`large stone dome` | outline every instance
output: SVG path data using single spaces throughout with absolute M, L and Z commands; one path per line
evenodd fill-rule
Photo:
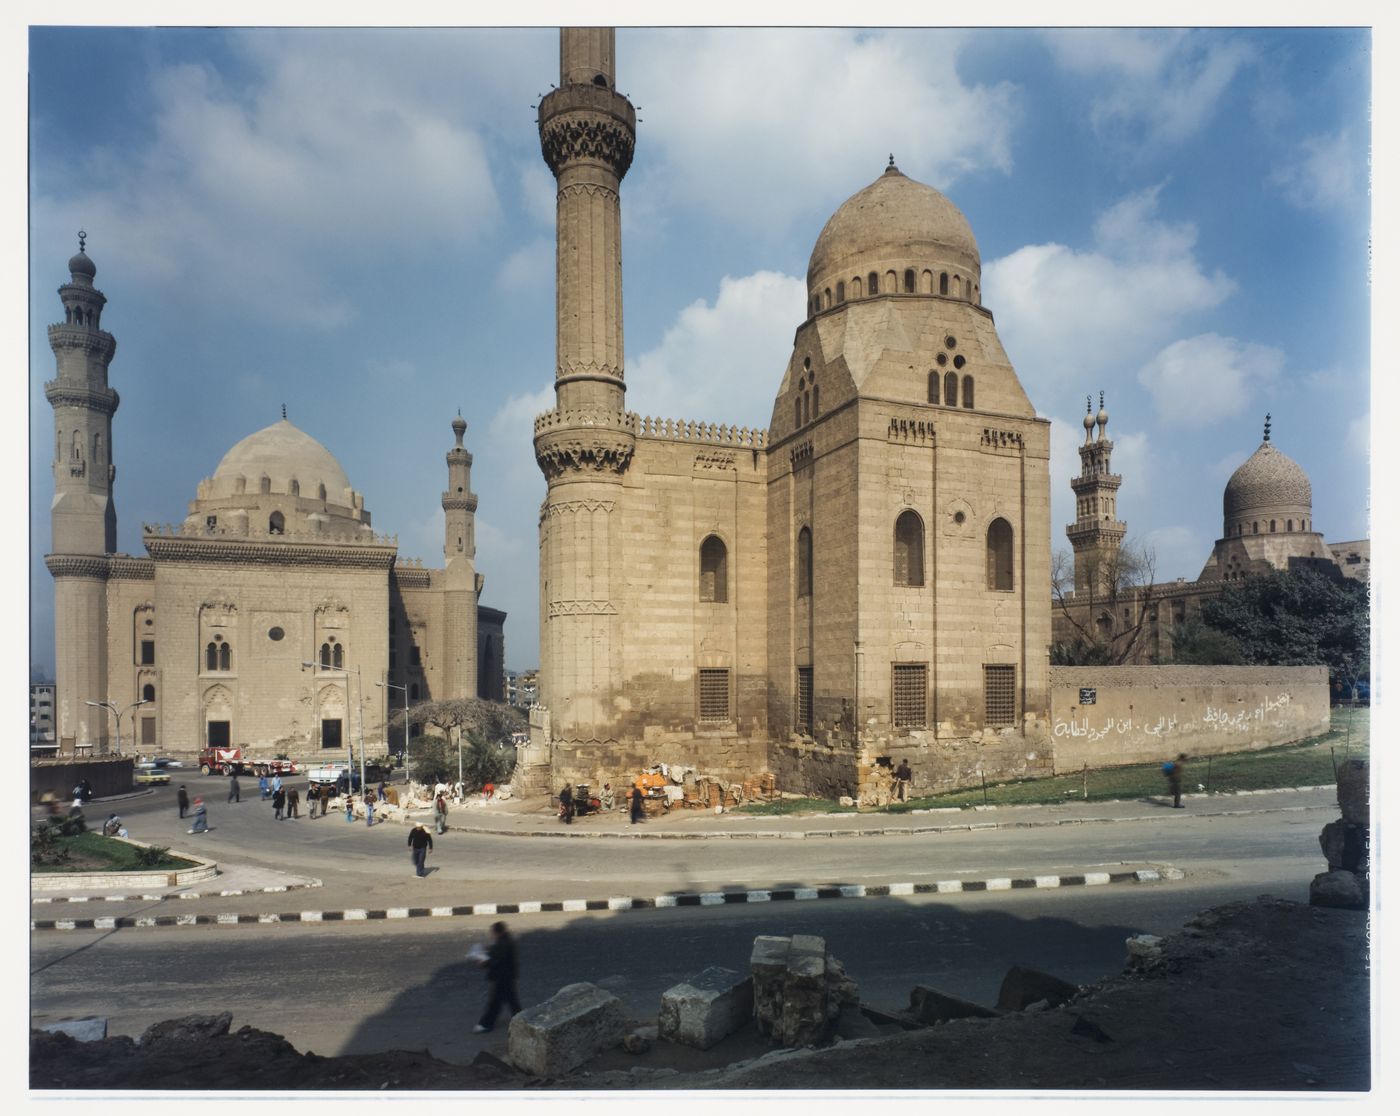
M 1311 513 L 1311 488 L 1309 479 L 1301 467 L 1266 440 L 1231 476 L 1224 491 L 1224 518 L 1228 529 L 1231 523 L 1253 515 L 1287 510 Z
M 961 211 L 942 192 L 909 178 L 891 164 L 877 180 L 845 201 L 826 223 L 811 254 L 808 271 L 809 300 L 815 296 L 832 305 L 844 299 L 837 297 L 825 301 L 825 292 L 841 282 L 846 298 L 862 297 L 873 292 L 857 288 L 856 279 L 866 286 L 871 272 L 881 280 L 877 293 L 938 293 L 980 302 L 980 253 L 970 226 Z M 886 275 L 894 272 L 895 290 L 887 290 Z M 913 271 L 913 289 L 908 284 L 907 273 Z
M 337 460 L 322 444 L 287 420 L 283 419 L 240 440 L 224 455 L 211 479 L 213 494 L 221 496 L 243 491 L 258 492 L 263 477 L 269 478 L 271 491 L 287 493 L 295 480 L 300 496 L 317 499 L 322 485 L 326 502 L 347 506 L 352 503 L 349 480 Z

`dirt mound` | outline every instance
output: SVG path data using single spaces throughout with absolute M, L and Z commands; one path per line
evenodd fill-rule
M 157 1023 L 138 1042 L 122 1036 L 84 1044 L 64 1035 L 31 1032 L 31 1089 L 293 1090 L 710 1089 L 1067 1089 L 1356 1091 L 1370 1088 L 1367 913 L 1314 907 L 1263 897 L 1206 911 L 1162 944 L 1161 955 L 1146 967 L 1090 986 L 1064 1006 L 991 1018 L 960 1019 L 915 1032 L 844 1042 L 818 1050 L 774 1052 L 736 1065 L 697 1072 L 679 1049 L 670 1061 L 661 1042 L 631 1070 L 616 1069 L 619 1055 L 610 1051 L 590 1071 L 548 1083 L 524 1077 L 487 1054 L 465 1067 L 406 1051 L 332 1058 L 300 1053 L 278 1035 L 245 1027 L 230 1033 L 227 1015 Z

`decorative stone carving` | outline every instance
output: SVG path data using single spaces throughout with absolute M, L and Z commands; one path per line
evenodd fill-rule
M 567 164 L 583 160 L 602 162 L 620 179 L 625 175 L 632 162 L 635 140 L 634 130 L 620 119 L 567 109 L 550 119 L 545 119 L 545 108 L 542 104 L 540 128 L 542 153 L 551 170 L 557 177 Z
M 617 615 L 617 609 L 613 603 L 608 601 L 588 600 L 562 600 L 549 602 L 548 614 L 550 617 L 571 615 Z
M 537 436 L 535 442 L 536 459 L 547 479 L 554 479 L 569 472 L 589 471 L 622 474 L 627 471 L 635 449 L 635 436 L 628 432 L 586 428 L 575 430 L 560 430 Z

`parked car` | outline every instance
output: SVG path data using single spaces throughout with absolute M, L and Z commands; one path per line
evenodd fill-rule
M 134 772 L 134 783 L 141 785 L 161 785 L 170 783 L 170 775 L 168 771 L 158 766 L 153 762 L 147 762 L 137 763 Z

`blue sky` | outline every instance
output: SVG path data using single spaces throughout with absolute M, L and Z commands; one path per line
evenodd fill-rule
M 1196 577 L 1221 529 L 1221 492 L 1231 472 L 1260 444 L 1264 412 L 1272 412 L 1274 442 L 1311 476 L 1316 527 L 1332 542 L 1368 536 L 1371 305 L 1368 274 L 1371 41 L 1358 29 L 859 30 L 619 30 L 618 85 L 640 108 L 636 160 L 622 187 L 627 405 L 639 413 L 764 427 L 803 309 L 806 260 L 827 216 L 895 159 L 904 173 L 944 190 L 968 217 L 982 249 L 984 302 L 1038 412 L 1054 421 L 1052 546 L 1066 550 L 1085 394 L 1105 390 L 1128 535 L 1156 550 L 1158 578 Z M 507 610 L 507 666 L 537 664 L 537 511 L 545 486 L 531 454 L 531 418 L 553 400 L 553 181 L 540 156 L 531 107 L 557 78 L 557 30 L 122 29 L 33 27 L 28 35 L 31 662 L 52 669 L 52 582 L 41 560 L 48 547 L 52 415 L 41 389 L 54 367 L 44 328 L 62 316 L 56 292 L 83 227 L 118 347 L 110 379 L 123 398 L 113 426 L 120 550 L 140 554 L 142 522 L 176 522 L 226 449 L 287 413 L 338 457 L 381 531 L 398 535 L 401 554 L 441 563 L 444 459 L 457 409 L 468 420 L 485 603 Z

